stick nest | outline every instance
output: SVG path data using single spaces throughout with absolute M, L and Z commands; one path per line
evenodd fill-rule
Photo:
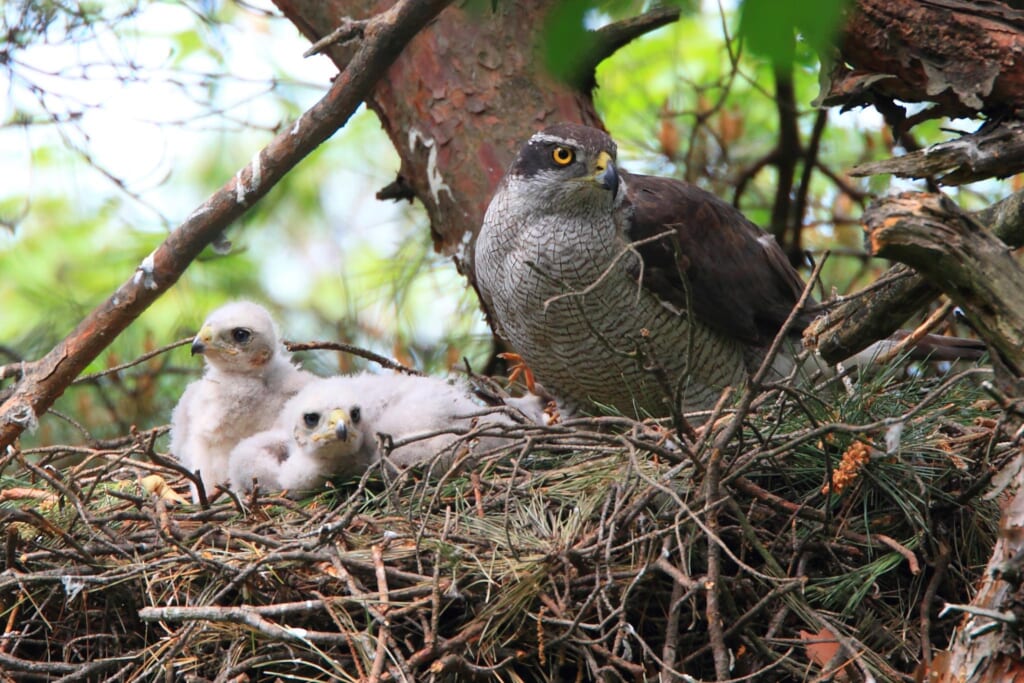
M 549 426 L 508 428 L 509 445 L 441 478 L 416 471 L 390 478 L 380 468 L 302 501 L 259 492 L 244 500 L 222 495 L 205 508 L 177 501 L 188 494 L 187 480 L 156 446 L 163 429 L 131 434 L 115 447 L 55 447 L 9 452 L 0 460 L 5 546 L 0 592 L 4 630 L 0 646 L 1 680 L 506 680 L 716 680 L 799 681 L 834 675 L 836 680 L 906 680 L 948 640 L 956 619 L 937 617 L 944 603 L 966 603 L 992 548 L 998 516 L 997 503 L 983 496 L 1002 464 L 1017 454 L 976 387 L 980 370 L 937 379 L 874 378 L 823 399 L 785 386 L 766 391 L 749 413 L 693 416 L 694 431 L 612 417 L 571 420 Z

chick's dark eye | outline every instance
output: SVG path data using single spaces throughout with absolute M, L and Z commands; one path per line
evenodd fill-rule
M 349 412 L 350 418 L 353 424 L 355 424 L 359 422 L 361 418 L 361 410 L 359 406 L 353 406 Z
M 311 428 L 315 427 L 319 424 L 321 416 L 319 413 L 312 412 L 303 414 L 303 421 L 306 426 Z
M 237 343 L 242 344 L 248 343 L 252 339 L 252 334 L 251 330 L 244 328 L 235 328 L 231 330 L 232 339 Z
M 555 163 L 560 166 L 566 166 L 572 163 L 575 159 L 575 155 L 572 149 L 562 146 L 555 146 L 552 151 L 552 158 Z

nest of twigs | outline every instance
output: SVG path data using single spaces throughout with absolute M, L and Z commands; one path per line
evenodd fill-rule
M 433 479 L 416 470 L 394 478 L 379 469 L 303 501 L 260 492 L 245 500 L 222 495 L 206 508 L 176 500 L 188 494 L 187 480 L 155 449 L 161 429 L 133 435 L 117 448 L 72 447 L 8 453 L 0 460 L 6 538 L 0 596 L 4 629 L 0 645 L 1 680 L 503 680 L 507 681 L 644 680 L 908 680 L 933 651 L 945 647 L 956 621 L 937 616 L 944 603 L 966 603 L 993 546 L 997 504 L 982 497 L 1000 463 L 1012 454 L 976 387 L 978 370 L 929 380 L 876 377 L 822 399 L 787 386 L 765 392 L 750 412 L 691 417 L 695 431 L 680 435 L 673 425 L 596 417 L 510 429 L 511 443 L 464 470 Z M 53 467 L 70 453 L 77 464 Z

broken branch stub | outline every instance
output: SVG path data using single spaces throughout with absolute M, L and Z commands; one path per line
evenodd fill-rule
M 1024 370 L 1024 297 L 1019 286 L 1024 279 L 1024 271 L 1013 257 L 1008 246 L 981 226 L 945 196 L 922 193 L 903 193 L 882 200 L 870 206 L 865 216 L 865 226 L 871 251 L 874 255 L 898 260 L 916 269 L 965 311 L 977 332 L 999 355 L 1009 371 L 1019 378 Z
M 937 298 L 942 290 L 908 266 L 901 263 L 891 268 L 869 287 L 838 302 L 830 302 L 828 312 L 818 317 L 804 332 L 804 345 L 816 349 L 828 363 L 837 363 L 864 349 L 872 343 L 891 335 L 913 315 Z M 1016 248 L 1024 245 L 1024 190 L 971 215 L 976 222 L 988 227 L 995 236 L 1011 247 Z

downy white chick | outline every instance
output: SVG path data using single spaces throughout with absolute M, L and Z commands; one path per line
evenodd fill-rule
M 192 343 L 191 353 L 204 355 L 205 369 L 203 376 L 189 385 L 172 413 L 170 449 L 185 468 L 200 474 L 204 489 L 212 494 L 214 487 L 228 483 L 228 456 L 232 449 L 243 439 L 271 427 L 280 415 L 285 403 L 316 376 L 298 368 L 280 342 L 276 326 L 265 308 L 248 300 L 225 304 L 210 314 Z M 193 485 L 193 499 L 198 502 L 198 492 Z
M 465 432 L 476 426 L 491 425 L 511 426 L 517 424 L 507 415 L 484 407 L 474 398 L 468 385 L 464 381 L 402 374 L 381 374 L 363 373 L 358 375 L 321 380 L 330 383 L 335 396 L 342 404 L 359 405 L 364 423 L 363 431 L 370 436 L 380 435 L 395 443 L 435 432 L 446 432 L 396 446 L 388 455 L 388 463 L 403 468 L 430 462 L 439 455 L 442 466 L 450 464 L 456 454 L 451 447 L 462 438 L 454 432 Z M 482 452 L 509 442 L 507 438 L 491 435 L 477 438 L 473 444 L 462 441 L 461 445 L 471 446 L 475 452 Z M 373 448 L 373 461 L 379 460 L 381 454 L 377 438 L 370 438 L 367 445 Z
M 382 456 L 378 435 L 396 443 L 421 435 L 448 430 L 464 432 L 478 425 L 492 424 L 510 426 L 517 423 L 501 412 L 489 411 L 475 401 L 466 383 L 404 374 L 364 374 L 317 379 L 305 387 L 286 405 L 281 417 L 273 429 L 245 440 L 231 453 L 230 478 L 233 490 L 250 491 L 254 478 L 264 490 L 320 488 L 328 478 L 357 478 Z M 461 436 L 453 433 L 441 433 L 395 447 L 388 457 L 389 464 L 402 468 L 430 462 L 436 457 L 446 467 L 456 455 L 452 447 Z M 508 442 L 508 438 L 490 435 L 475 439 L 474 452 L 481 452 Z
M 285 490 L 295 493 L 321 488 L 330 477 L 358 477 L 371 465 L 372 449 L 364 447 L 365 439 L 359 406 L 342 407 L 334 398 L 329 381 L 321 380 L 309 384 L 287 403 L 275 428 L 252 436 L 239 443 L 230 454 L 229 474 L 232 491 L 249 492 L 256 482 L 262 490 Z

